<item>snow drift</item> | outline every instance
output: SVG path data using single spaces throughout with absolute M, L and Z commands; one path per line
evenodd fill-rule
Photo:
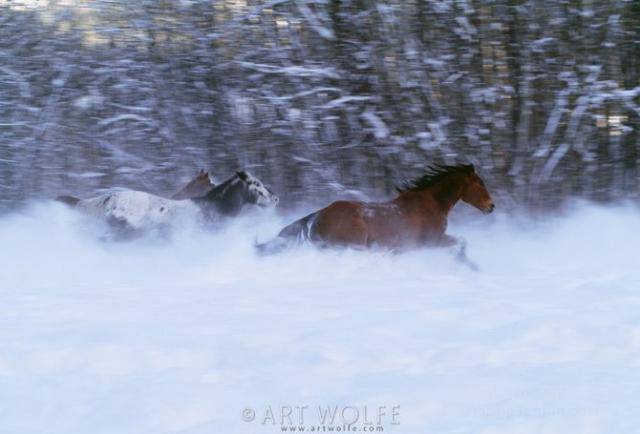
M 252 251 L 256 235 L 265 240 L 292 217 L 270 216 L 257 226 L 252 220 L 240 220 L 217 234 L 204 233 L 196 227 L 186 227 L 169 240 L 148 238 L 126 243 L 100 242 L 101 226 L 57 204 L 41 203 L 0 218 L 0 432 L 23 433 L 205 433 L 210 434 L 280 432 L 280 426 L 242 420 L 246 407 L 260 414 L 265 407 L 337 405 L 399 406 L 399 425 L 385 425 L 386 433 L 635 433 L 640 421 L 636 409 L 640 385 L 635 379 L 640 357 L 640 262 L 636 243 L 640 214 L 632 205 L 607 208 L 581 204 L 558 217 L 530 219 L 499 214 L 450 224 L 450 233 L 467 237 L 469 255 L 483 270 L 477 274 L 459 265 L 445 252 L 427 250 L 398 255 L 381 252 L 322 251 L 306 248 L 263 259 Z

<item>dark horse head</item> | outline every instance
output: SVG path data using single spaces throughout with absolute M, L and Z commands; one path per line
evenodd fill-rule
M 224 215 L 231 216 L 237 215 L 245 205 L 255 205 L 261 207 L 276 206 L 280 198 L 274 194 L 257 178 L 245 171 L 238 171 L 230 178 L 218 185 L 212 188 L 207 194 L 202 197 L 192 199 L 197 203 L 205 207 L 212 207 L 217 212 Z
M 494 203 L 483 181 L 477 174 L 473 165 L 469 164 L 452 166 L 448 165 L 434 165 L 429 167 L 427 173 L 422 177 L 414 181 L 406 183 L 397 189 L 401 194 L 409 192 L 419 192 L 429 190 L 433 191 L 433 196 L 447 208 L 453 205 L 459 199 L 473 206 L 486 214 L 491 213 L 495 207 Z

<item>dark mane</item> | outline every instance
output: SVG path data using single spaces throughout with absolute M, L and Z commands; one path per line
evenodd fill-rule
M 428 167 L 426 174 L 416 180 L 404 182 L 401 186 L 396 187 L 396 190 L 400 193 L 423 190 L 436 184 L 451 174 L 460 173 L 474 173 L 474 165 L 440 165 L 436 164 Z

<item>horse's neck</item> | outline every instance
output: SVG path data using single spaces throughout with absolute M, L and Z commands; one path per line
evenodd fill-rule
M 447 214 L 460 199 L 461 199 L 464 186 L 460 179 L 453 178 L 449 179 L 445 179 L 441 182 L 433 186 L 433 196 L 436 200 L 443 208 Z
M 203 188 L 204 185 L 202 180 L 198 179 L 194 180 L 193 180 L 184 187 L 182 191 L 188 192 L 189 193 L 195 190 L 199 190 Z
M 209 192 L 210 192 L 213 186 L 208 180 L 200 180 L 190 183 L 185 189 L 185 193 L 190 195 L 199 196 L 203 196 Z
M 195 180 L 189 183 L 173 195 L 179 198 L 190 198 L 195 197 L 202 196 L 208 192 L 205 188 L 201 181 Z
M 417 191 L 398 198 L 398 200 L 402 198 L 405 202 L 408 201 L 419 207 L 435 203 L 438 207 L 438 210 L 446 217 L 453 207 L 462 197 L 463 185 L 458 179 L 445 179 L 438 183 L 421 191 Z
M 198 199 L 194 199 L 195 202 L 204 207 L 210 208 L 213 207 L 222 214 L 231 215 L 237 214 L 243 206 L 242 194 L 239 190 L 241 187 L 235 178 L 231 178 L 231 179 L 215 187 L 203 197 Z

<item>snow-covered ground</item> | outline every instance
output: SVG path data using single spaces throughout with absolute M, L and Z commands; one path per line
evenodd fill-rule
M 459 266 L 444 252 L 422 251 L 399 255 L 347 251 L 319 252 L 308 248 L 268 258 L 255 257 L 252 246 L 257 232 L 264 239 L 287 219 L 272 217 L 259 226 L 245 220 L 214 236 L 188 227 L 169 242 L 149 239 L 117 244 L 97 240 L 95 227 L 58 204 L 38 204 L 0 219 L 0 433 L 121 434 L 198 433 L 215 434 L 282 432 L 267 416 L 270 408 L 278 420 L 283 407 L 309 406 L 304 423 L 317 425 L 317 406 L 357 406 L 370 412 L 386 405 L 385 433 L 533 433 L 637 433 L 640 426 L 640 260 L 639 250 L 640 210 L 631 206 L 604 208 L 583 204 L 558 217 L 535 221 L 499 214 L 488 218 L 476 213 L 469 224 L 451 223 L 450 233 L 467 237 L 470 255 L 483 269 L 476 273 Z M 389 422 L 394 410 L 398 426 Z

